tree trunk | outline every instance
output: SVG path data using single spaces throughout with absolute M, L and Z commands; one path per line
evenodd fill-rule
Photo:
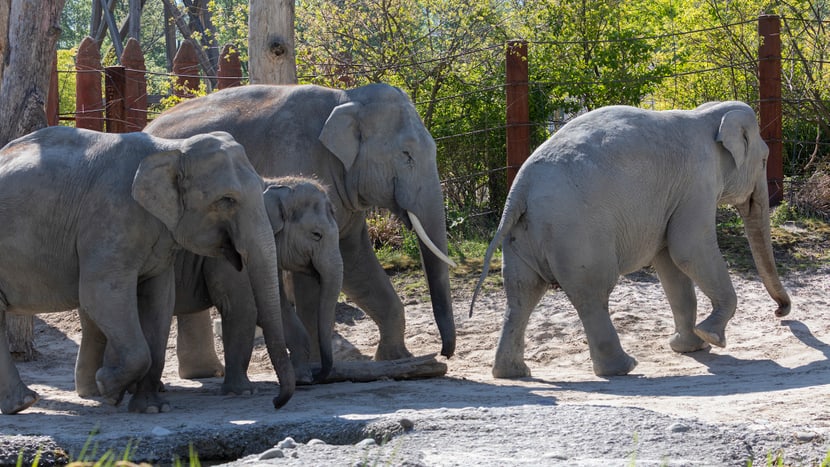
M 251 84 L 297 84 L 294 43 L 294 0 L 249 0 L 249 75 Z
M 0 0 L 0 50 L 2 57 L 0 68 L 0 116 L 0 147 L 10 141 L 47 125 L 45 108 L 56 46 L 60 31 L 60 16 L 65 0 Z M 17 358 L 28 360 L 34 359 L 33 330 L 33 317 L 7 314 L 7 331 L 10 343 L 10 349 Z

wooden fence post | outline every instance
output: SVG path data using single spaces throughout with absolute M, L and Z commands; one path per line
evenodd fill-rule
M 220 55 L 217 73 L 218 77 L 217 82 L 217 87 L 219 90 L 241 85 L 242 73 L 241 68 L 241 64 L 238 53 L 232 45 L 226 44 L 223 48 Z
M 760 131 L 762 136 L 769 148 L 769 157 L 767 163 L 767 177 L 770 205 L 775 206 L 783 200 L 783 164 L 781 78 L 781 57 L 780 18 L 776 15 L 761 15 L 758 22 L 758 31 L 761 41 L 758 54 L 759 106 Z
M 106 127 L 107 133 L 122 133 L 126 132 L 124 103 L 125 89 L 125 70 L 123 66 L 110 66 L 105 68 L 105 81 L 106 115 L 105 119 Z
M 530 135 L 528 79 L 527 41 L 509 41 L 506 53 L 506 126 L 507 168 L 508 190 L 512 183 L 520 167 L 529 156 L 530 152 Z
M 147 124 L 147 94 L 145 61 L 138 40 L 130 38 L 125 45 L 121 60 L 124 70 L 124 108 L 125 132 L 141 131 Z
M 104 104 L 102 96 L 101 68 L 101 59 L 96 42 L 90 37 L 85 37 L 79 47 L 76 58 L 76 114 L 75 127 L 99 131 L 104 131 L 104 121 L 103 114 Z
M 47 125 L 52 126 L 58 125 L 59 113 L 59 93 L 58 84 L 57 61 L 57 51 L 55 51 L 52 64 L 50 80 L 47 98 L 46 113 Z
M 191 41 L 184 41 L 180 46 L 174 58 L 172 71 L 176 78 L 173 94 L 181 98 L 193 98 L 199 87 L 200 76 L 199 75 L 199 60 L 194 46 Z

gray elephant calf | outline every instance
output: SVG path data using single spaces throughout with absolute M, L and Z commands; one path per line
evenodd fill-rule
M 177 255 L 175 264 L 176 286 L 175 314 L 178 320 L 178 343 L 180 366 L 204 368 L 212 365 L 217 376 L 223 374 L 223 368 L 215 353 L 211 331 L 192 326 L 188 315 L 216 306 L 222 318 L 222 333 L 226 367 L 222 393 L 249 394 L 255 390 L 247 375 L 258 317 L 250 279 L 220 258 L 204 257 L 185 250 Z M 317 318 L 308 326 L 315 330 L 319 342 L 322 367 L 315 379 L 324 379 L 332 369 L 332 333 L 336 305 L 342 282 L 342 262 L 338 246 L 338 230 L 331 203 L 322 185 L 311 179 L 299 177 L 265 179 L 263 197 L 277 249 L 278 265 L 281 272 L 304 272 L 318 279 L 319 308 L 303 315 Z M 283 296 L 281 300 L 283 329 L 297 378 L 305 382 L 311 382 L 309 337 L 292 306 L 290 297 Z M 83 326 L 83 342 L 99 342 L 98 346 L 84 346 L 76 368 L 76 389 L 82 397 L 96 391 L 94 376 L 103 361 L 106 339 L 94 332 L 96 328 Z M 281 292 L 308 293 L 288 287 L 280 287 Z M 267 339 L 271 328 L 263 327 Z
M 294 376 L 282 335 L 276 272 L 276 249 L 261 193 L 261 180 L 245 156 L 244 149 L 226 133 L 199 135 L 183 140 L 167 140 L 140 133 L 116 135 L 52 126 L 11 142 L 0 151 L 0 217 L 6 222 L 0 234 L 0 411 L 7 414 L 22 411 L 36 402 L 39 396 L 22 382 L 8 350 L 5 321 L 6 312 L 27 313 L 52 312 L 81 308 L 85 326 L 98 330 L 109 342 L 101 365 L 91 378 L 97 392 L 117 405 L 128 387 L 136 388 L 129 405 L 131 411 L 156 412 L 170 409 L 157 391 L 174 304 L 175 280 L 173 266 L 176 252 L 182 248 L 204 256 L 224 256 L 237 270 L 246 265 L 252 278 L 261 278 L 253 292 L 262 323 L 268 323 L 273 340 L 269 345 L 272 361 L 282 384 L 275 404 L 284 404 L 294 391 Z M 82 349 L 94 342 L 81 342 Z
M 619 276 L 652 264 L 657 271 L 674 316 L 676 332 L 669 341 L 673 351 L 690 352 L 713 345 L 726 346 L 725 327 L 736 310 L 737 300 L 726 265 L 717 246 L 715 214 L 718 204 L 733 204 L 742 216 L 753 257 L 767 291 L 778 304 L 776 316 L 789 314 L 791 301 L 777 276 L 770 238 L 768 193 L 765 172 L 768 149 L 761 137 L 753 109 L 740 102 L 708 103 L 693 110 L 657 112 L 622 106 L 603 107 L 572 120 L 538 148 L 520 170 L 509 193 L 498 230 L 487 251 L 484 271 L 474 293 L 471 310 L 495 248 L 503 241 L 503 273 L 508 305 L 492 371 L 495 377 L 522 377 L 531 374 L 524 362 L 524 335 L 530 314 L 550 284 L 559 284 L 575 307 L 584 326 L 596 375 L 621 375 L 629 373 L 638 362 L 623 351 L 609 315 L 609 296 Z M 713 313 L 696 326 L 695 283 L 712 302 Z

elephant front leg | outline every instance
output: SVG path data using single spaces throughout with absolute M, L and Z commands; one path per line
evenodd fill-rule
M 139 283 L 138 288 L 138 313 L 145 340 L 149 348 L 151 365 L 144 376 L 139 380 L 128 407 L 131 412 L 148 413 L 170 412 L 170 404 L 159 394 L 162 387 L 161 377 L 165 362 L 165 355 L 175 303 L 175 285 L 173 269 L 171 268 L 163 273 Z
M 192 379 L 218 377 L 225 376 L 225 367 L 219 359 L 213 344 L 213 325 L 209 309 L 197 312 L 176 315 L 177 325 L 177 354 L 179 376 L 184 379 Z
M 412 357 L 404 342 L 405 324 L 404 308 L 388 277 L 373 252 L 364 222 L 358 232 L 346 238 L 341 238 L 340 247 L 343 260 L 343 289 L 350 299 L 371 317 L 379 328 L 379 343 L 375 355 L 375 360 L 391 360 Z
M 12 414 L 17 413 L 31 406 L 38 401 L 39 397 L 37 393 L 29 388 L 22 382 L 9 350 L 9 343 L 7 335 L 6 316 L 6 310 L 0 310 L 0 411 L 4 414 Z
M 103 366 L 96 371 L 95 379 L 99 394 L 109 403 L 118 405 L 128 387 L 137 382 L 147 371 L 151 363 L 150 351 L 143 333 L 138 314 L 135 274 L 126 273 L 120 278 L 102 271 L 93 264 L 89 266 L 82 263 L 80 273 L 80 285 L 79 290 L 80 306 L 106 337 L 107 345 L 104 354 Z
M 693 329 L 695 334 L 703 340 L 713 345 L 725 347 L 726 343 L 725 330 L 727 324 L 736 311 L 737 299 L 726 264 L 718 248 L 714 225 L 695 228 L 689 224 L 697 223 L 697 219 L 714 218 L 714 213 L 701 213 L 690 208 L 697 215 L 692 222 L 682 222 L 689 216 L 676 215 L 677 220 L 669 226 L 668 248 L 671 259 L 684 274 L 690 278 L 711 301 L 713 309 L 711 314 Z
M 104 357 L 107 341 L 106 337 L 84 310 L 81 307 L 78 311 L 82 330 L 82 336 L 76 361 L 75 370 L 75 385 L 77 394 L 81 397 L 92 397 L 100 395 L 95 376 L 97 371 L 104 366 Z
M 655 258 L 653 265 L 657 272 L 671 308 L 675 325 L 675 332 L 669 341 L 670 346 L 675 352 L 684 353 L 707 349 L 711 346 L 694 333 L 696 318 L 696 309 L 697 303 L 693 281 L 687 276 L 675 265 L 665 248 Z

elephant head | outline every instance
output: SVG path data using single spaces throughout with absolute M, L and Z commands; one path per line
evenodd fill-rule
M 339 231 L 334 215 L 333 207 L 322 185 L 311 179 L 296 177 L 284 177 L 276 179 L 266 179 L 265 203 L 274 233 L 278 252 L 280 269 L 285 271 L 302 272 L 315 277 L 319 284 L 316 310 L 301 310 L 315 314 L 308 322 L 316 322 L 322 368 L 317 379 L 325 379 L 331 371 L 333 364 L 332 337 L 336 306 L 342 284 L 343 264 L 339 248 Z M 310 292 L 294 290 L 294 295 Z
M 142 161 L 135 176 L 132 189 L 133 198 L 145 209 L 165 224 L 177 242 L 186 249 L 203 256 L 224 256 L 240 271 L 247 267 L 258 312 L 258 321 L 263 328 L 269 330 L 266 344 L 280 383 L 280 393 L 274 400 L 275 408 L 284 405 L 294 393 L 295 377 L 286 349 L 280 314 L 277 268 L 277 251 L 262 195 L 262 181 L 248 160 L 243 148 L 228 133 L 216 133 L 197 135 L 184 140 L 175 148 L 149 156 Z
M 318 138 L 345 165 L 347 185 L 355 187 L 352 204 L 359 207 L 375 206 L 387 208 L 417 233 L 435 317 L 442 340 L 442 355 L 453 356 L 455 344 L 455 328 L 450 295 L 448 265 L 455 265 L 447 256 L 446 224 L 442 191 L 437 168 L 435 142 L 424 126 L 414 106 L 406 95 L 399 89 L 379 83 L 346 91 L 349 101 L 336 106 L 330 114 Z
M 723 189 L 719 202 L 735 206 L 742 218 L 754 261 L 767 291 L 779 306 L 774 315 L 780 317 L 786 316 L 790 312 L 791 301 L 777 274 L 770 235 L 769 202 L 766 174 L 766 166 L 769 150 L 761 136 L 754 112 L 746 104 L 735 102 L 727 102 L 720 104 L 705 104 L 696 110 L 703 112 L 711 112 L 713 119 L 719 121 L 716 142 L 721 145 Z

